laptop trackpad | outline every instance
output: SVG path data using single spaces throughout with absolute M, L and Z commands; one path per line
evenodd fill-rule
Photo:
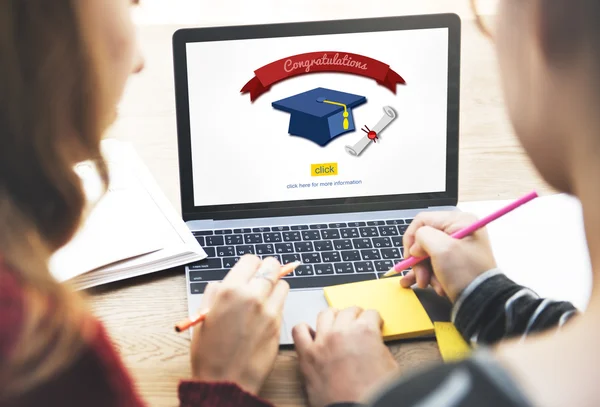
M 321 310 L 326 309 L 328 305 L 322 290 L 318 290 L 292 290 L 289 294 L 284 307 L 283 322 L 282 330 L 280 338 L 280 344 L 293 344 L 293 339 L 291 333 L 294 326 L 302 323 L 306 323 L 315 328 L 318 314 Z

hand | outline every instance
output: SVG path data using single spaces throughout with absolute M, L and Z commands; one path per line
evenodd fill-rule
M 293 328 L 293 336 L 299 358 L 300 367 L 304 377 L 310 404 L 313 407 L 322 407 L 333 403 L 346 402 L 361 402 L 385 377 L 397 371 L 397 365 L 388 348 L 384 345 L 381 335 L 382 320 L 376 311 L 363 311 L 359 308 L 353 307 L 339 312 L 331 308 L 319 313 L 316 334 L 306 323 Z
M 447 295 L 453 303 L 463 290 L 479 275 L 488 270 L 495 268 L 496 264 L 489 241 L 487 231 L 483 228 L 460 240 L 453 238 L 449 235 L 468 226 L 477 220 L 475 216 L 458 211 L 449 212 L 425 212 L 417 215 L 405 233 L 403 241 L 405 250 L 405 258 L 409 255 L 419 257 L 430 256 L 429 260 L 419 263 L 400 280 L 402 286 L 407 288 L 416 283 L 421 289 L 430 284 L 440 296 Z
M 257 395 L 264 382 L 271 371 L 278 352 L 283 306 L 289 290 L 287 282 L 278 279 L 282 268 L 276 258 L 268 258 L 262 261 L 256 256 L 244 255 L 227 275 L 222 283 L 209 284 L 202 299 L 201 310 L 210 309 L 205 321 L 195 328 L 191 347 L 192 371 L 195 379 L 210 382 L 226 381 L 235 383 L 249 393 Z M 257 272 L 266 277 L 254 278 Z

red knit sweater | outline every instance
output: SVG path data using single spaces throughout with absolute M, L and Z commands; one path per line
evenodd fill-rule
M 67 370 L 40 385 L 28 393 L 11 400 L 3 400 L 0 394 L 0 407 L 19 407 L 48 406 L 73 407 L 77 406 L 96 407 L 106 406 L 121 407 L 136 407 L 146 405 L 136 391 L 132 380 L 111 343 L 103 326 L 96 320 L 98 326 L 97 335 L 86 346 L 84 350 Z M 0 367 L 17 345 L 25 311 L 24 304 L 23 291 L 16 274 L 0 258 Z M 179 398 L 181 407 L 208 406 L 232 407 L 236 406 L 269 407 L 269 403 L 245 392 L 233 383 L 208 383 L 193 381 L 182 381 L 179 386 Z

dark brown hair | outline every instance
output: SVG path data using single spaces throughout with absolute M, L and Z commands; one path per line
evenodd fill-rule
M 94 160 L 106 187 L 107 171 L 99 149 L 102 130 L 103 88 L 99 82 L 100 60 L 89 52 L 93 47 L 85 32 L 78 6 L 81 0 L 0 0 L 0 255 L 15 273 L 25 292 L 25 318 L 17 348 L 6 363 L 0 364 L 0 395 L 20 393 L 42 382 L 71 363 L 86 335 L 82 329 L 85 312 L 79 297 L 51 277 L 47 265 L 50 254 L 69 241 L 79 226 L 86 203 L 86 198 L 79 178 L 72 167 L 79 161 Z

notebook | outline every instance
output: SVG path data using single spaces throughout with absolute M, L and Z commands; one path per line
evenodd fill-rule
M 159 271 L 186 264 L 206 258 L 206 254 L 163 193 L 130 143 L 110 139 L 102 140 L 102 150 L 107 162 L 111 177 L 108 191 L 103 196 L 98 194 L 99 186 L 95 166 L 85 163 L 78 164 L 76 171 L 81 178 L 88 197 L 94 202 L 99 199 L 72 240 L 52 256 L 49 263 L 51 274 L 60 282 L 68 282 L 76 289 L 83 289 Z
M 364 309 L 375 309 L 379 312 L 384 322 L 382 334 L 385 341 L 418 337 L 433 334 L 434 326 L 426 311 L 412 289 L 403 289 L 398 282 L 401 277 L 383 279 L 328 287 L 324 288 L 324 294 L 329 306 L 341 309 L 353 306 L 358 306 Z

